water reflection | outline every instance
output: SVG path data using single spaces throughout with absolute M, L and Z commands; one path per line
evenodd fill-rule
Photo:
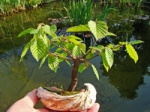
M 5 110 L 6 112 L 5 108 L 7 108 L 8 104 L 12 101 L 14 97 L 12 96 L 18 96 L 19 98 L 18 90 L 19 92 L 21 88 L 27 81 L 26 70 L 27 69 L 25 69 L 23 64 L 20 64 L 18 63 L 19 57 L 15 56 L 17 55 L 11 56 L 13 57 L 8 56 L 8 54 L 5 54 L 2 58 L 1 56 L 0 61 L 0 89 L 1 87 L 0 94 L 1 96 L 0 105 L 1 103 L 0 108 L 1 106 L 0 111 L 4 112 Z M 9 54 L 10 56 L 12 53 Z M 6 56 L 8 57 L 3 57 L 5 56 Z M 16 91 L 17 89 L 18 91 Z
M 3 17 L 0 18 L 0 53 L 4 53 L 6 51 L 11 49 L 13 45 L 15 47 L 16 47 L 20 46 L 25 43 L 29 40 L 29 37 L 23 38 L 21 39 L 17 38 L 17 35 L 22 31 L 28 28 L 32 27 L 36 28 L 39 23 L 42 23 L 49 24 L 48 18 L 50 15 L 50 14 L 54 9 L 55 8 L 59 10 L 59 5 L 55 2 L 54 2 L 50 4 L 47 4 L 47 6 L 43 6 L 46 8 L 39 8 L 38 10 L 34 10 L 26 11 L 21 13 L 13 14 L 13 16 Z
M 129 99 L 133 99 L 137 97 L 136 89 L 137 90 L 139 86 L 139 85 L 143 84 L 143 77 L 141 76 L 145 75 L 143 73 L 143 69 L 141 65 L 142 64 L 137 63 L 135 66 L 135 64 L 130 58 L 126 57 L 127 58 L 120 62 L 115 62 L 115 64 L 109 72 L 110 73 L 106 73 L 109 77 L 109 82 L 117 88 L 120 93 L 120 97 Z
M 150 73 L 150 54 L 149 50 L 150 46 L 150 37 L 149 39 L 150 31 L 150 26 L 147 25 L 147 22 L 139 21 L 135 23 L 127 21 L 120 21 L 114 18 L 114 21 L 110 21 L 108 22 L 110 26 L 113 25 L 110 29 L 112 32 L 117 31 L 114 33 L 118 34 L 118 38 L 115 38 L 114 42 L 118 42 L 120 38 L 120 40 L 124 40 L 134 38 L 139 39 L 141 38 L 144 42 L 141 47 L 137 46 L 137 50 L 139 55 L 139 60 L 136 65 L 127 55 L 123 50 L 115 55 L 115 63 L 111 70 L 108 73 L 104 71 L 104 68 L 100 65 L 101 59 L 97 58 L 93 60 L 93 62 L 99 70 L 98 70 L 101 75 L 100 77 L 100 81 L 97 80 L 91 68 L 88 69 L 81 74 L 79 74 L 79 83 L 78 88 L 82 87 L 84 82 L 89 82 L 93 84 L 96 88 L 98 93 L 97 96 L 97 100 L 101 105 L 101 112 L 143 112 L 149 111 L 150 103 L 149 104 L 150 98 L 149 96 L 150 92 L 150 77 L 148 76 Z M 39 22 L 43 22 L 46 23 L 46 19 L 48 15 L 44 14 L 41 8 L 37 11 L 28 13 L 17 14 L 22 19 L 17 19 L 17 15 L 12 17 L 9 17 L 4 21 L 0 23 L 7 24 L 4 28 L 6 33 L 1 34 L 0 43 L 0 49 L 4 52 L 1 52 L 0 57 L 0 103 L 0 112 L 5 112 L 6 110 L 13 102 L 22 97 L 29 91 L 40 86 L 46 86 L 50 84 L 59 85 L 63 85 L 65 89 L 69 83 L 71 68 L 64 64 L 61 65 L 57 73 L 50 71 L 46 63 L 39 70 L 39 63 L 36 62 L 29 53 L 21 63 L 19 63 L 20 54 L 22 49 L 22 44 L 28 39 L 24 40 L 23 38 L 19 40 L 16 36 L 20 31 L 29 27 L 36 27 Z M 16 22 L 23 24 L 19 26 L 16 26 Z M 14 21 L 9 27 L 10 20 Z M 48 7 L 44 11 L 48 13 Z M 118 25 L 120 26 L 114 26 L 114 23 Z M 12 30 L 9 34 L 10 28 Z M 35 20 L 35 23 L 31 22 Z M 131 38 L 126 38 L 129 36 Z
M 24 61 L 24 62 L 19 63 L 20 55 L 16 55 L 16 54 L 20 54 L 20 50 L 22 49 L 17 49 L 17 51 L 13 50 L 8 51 L 6 54 L 3 54 L 0 59 L 0 89 L 0 98 L 1 96 L 0 103 L 0 110 L 1 112 L 5 112 L 8 107 L 9 106 L 15 101 L 20 98 L 24 96 L 24 94 L 31 90 L 40 86 L 45 86 L 52 80 L 53 80 L 58 77 L 57 75 L 50 71 L 46 64 L 44 67 L 43 65 L 42 69 L 39 69 L 39 66 L 35 60 L 34 61 L 30 54 L 28 55 Z M 61 84 L 61 81 L 60 82 Z
M 119 27 L 122 29 L 120 30 L 116 30 L 120 32 L 124 29 L 127 29 L 126 26 L 129 30 L 129 34 L 132 34 L 131 36 L 128 37 L 133 37 L 134 34 L 134 36 L 137 40 L 138 38 L 142 39 L 144 42 L 144 44 L 135 46 L 137 49 L 138 47 L 137 51 L 139 55 L 139 60 L 136 65 L 127 55 L 126 52 L 121 51 L 121 55 L 120 53 L 117 53 L 115 56 L 115 63 L 111 70 L 107 73 L 106 72 L 103 74 L 107 74 L 109 77 L 109 82 L 117 88 L 120 93 L 120 95 L 122 98 L 133 99 L 137 97 L 138 96 L 137 91 L 140 85 L 144 84 L 143 77 L 147 72 L 147 68 L 150 64 L 150 61 L 149 54 L 150 56 L 149 47 L 150 38 L 149 40 L 149 33 L 146 31 L 150 31 L 150 30 L 147 24 L 147 21 L 140 21 L 140 24 L 139 21 L 133 24 L 137 26 L 133 28 L 136 29 L 132 30 L 133 29 L 132 27 L 126 23 L 125 27 Z M 127 32 L 121 32 L 122 34 L 127 33 L 128 33 L 128 30 L 125 31 Z M 119 37 L 119 39 L 118 40 L 123 39 Z M 124 42 L 126 39 L 127 38 L 124 38 Z M 117 39 L 115 39 L 116 42 Z M 123 25 L 122 23 L 121 25 Z M 132 38 L 128 38 L 130 39 Z M 131 28 L 131 31 L 130 29 Z

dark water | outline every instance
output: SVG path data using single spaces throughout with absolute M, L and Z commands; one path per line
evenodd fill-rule
M 81 74 L 79 74 L 79 81 L 78 88 L 82 87 L 83 83 L 88 82 L 93 84 L 96 88 L 98 93 L 97 98 L 97 102 L 101 103 L 101 112 L 150 112 L 150 49 L 150 25 L 148 25 L 149 20 L 143 21 L 139 19 L 135 21 L 137 22 L 125 21 L 123 15 L 121 18 L 108 21 L 109 26 L 111 31 L 115 32 L 119 36 L 112 40 L 116 43 L 118 41 L 126 39 L 130 40 L 133 39 L 140 39 L 144 41 L 144 44 L 139 45 L 135 46 L 139 55 L 139 59 L 136 65 L 123 50 L 116 53 L 115 58 L 115 62 L 111 70 L 107 73 L 104 69 L 101 63 L 101 59 L 97 58 L 92 61 L 96 66 L 100 74 L 100 80 L 98 81 L 95 76 L 91 68 L 88 69 Z M 44 64 L 40 70 L 39 67 L 39 63 L 36 62 L 29 53 L 21 63 L 19 63 L 20 55 L 24 43 L 28 41 L 28 37 L 20 39 L 17 38 L 18 33 L 23 30 L 30 27 L 36 27 L 38 23 L 43 22 L 48 23 L 47 19 L 50 15 L 50 10 L 53 10 L 56 6 L 58 9 L 58 4 L 53 4 L 53 6 L 47 6 L 42 9 L 35 10 L 24 12 L 20 14 L 15 14 L 11 16 L 5 18 L 1 18 L 0 23 L 1 28 L 0 33 L 0 112 L 5 112 L 10 105 L 15 101 L 22 97 L 29 91 L 40 86 L 45 86 L 50 84 L 59 85 L 63 85 L 65 89 L 69 83 L 71 68 L 65 64 L 61 65 L 57 73 L 52 72 L 47 66 L 47 63 Z

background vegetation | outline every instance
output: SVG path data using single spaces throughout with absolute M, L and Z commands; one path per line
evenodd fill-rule
M 41 4 L 44 3 L 49 3 L 53 1 L 57 1 L 55 0 L 1 0 L 0 3 L 0 15 L 9 15 L 11 13 L 22 11 L 26 9 L 30 9 L 36 7 Z M 111 3 L 119 5 L 122 4 L 132 5 L 136 6 L 140 6 L 142 1 L 143 0 L 90 0 L 86 3 L 82 4 L 80 4 L 84 2 L 83 1 L 86 1 L 84 0 L 78 0 L 81 1 L 78 5 L 82 5 L 83 7 L 82 10 L 83 10 L 83 8 L 85 8 L 84 10 L 86 10 L 84 11 L 89 10 L 90 12 L 91 8 L 91 5 L 93 5 L 89 2 L 94 1 L 100 1 L 100 3 Z M 73 7 L 72 10 L 73 12 L 77 12 L 73 9 L 77 6 L 74 6 L 73 2 L 75 1 L 73 0 L 69 0 L 70 3 L 68 4 Z M 63 1 L 67 3 L 69 2 L 66 0 L 61 0 L 59 1 Z M 88 8 L 84 7 L 84 6 L 86 6 L 84 5 L 89 6 Z M 79 11 L 78 9 L 77 11 Z M 90 16 L 89 14 L 88 16 Z
M 53 0 L 1 0 L 0 3 L 0 15 L 8 15 L 8 14 L 16 12 L 25 10 L 27 7 L 28 9 L 31 8 L 36 7 L 40 4 L 44 3 L 48 3 L 52 1 Z

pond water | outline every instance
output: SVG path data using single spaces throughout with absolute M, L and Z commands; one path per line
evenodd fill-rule
M 100 112 L 150 112 L 150 49 L 150 25 L 148 24 L 149 20 L 142 20 L 138 19 L 135 21 L 129 21 L 124 17 L 122 16 L 115 19 L 108 21 L 109 27 L 111 25 L 110 30 L 118 35 L 118 37 L 112 41 L 116 42 L 124 39 L 140 39 L 144 41 L 144 44 L 138 45 L 136 46 L 139 57 L 137 64 L 134 63 L 123 50 L 116 53 L 115 58 L 115 62 L 111 70 L 108 72 L 105 71 L 101 63 L 101 59 L 97 58 L 92 61 L 96 66 L 100 74 L 100 80 L 98 81 L 95 76 L 91 68 L 88 69 L 81 74 L 79 74 L 79 81 L 78 88 L 82 87 L 84 82 L 88 82 L 93 84 L 96 88 L 98 93 L 97 96 L 97 102 L 101 104 Z M 40 86 L 55 85 L 62 85 L 65 89 L 69 83 L 71 68 L 64 63 L 60 67 L 57 73 L 52 72 L 48 67 L 46 62 L 39 70 L 39 64 L 33 58 L 29 52 L 24 60 L 19 64 L 20 55 L 24 43 L 27 42 L 29 37 L 18 39 L 17 35 L 23 30 L 30 27 L 36 27 L 39 22 L 49 23 L 47 19 L 50 15 L 50 11 L 57 7 L 59 10 L 59 4 L 51 4 L 54 6 L 47 6 L 40 8 L 36 10 L 28 11 L 17 14 L 3 18 L 0 18 L 0 112 L 5 112 L 10 105 L 15 101 L 22 97 L 29 91 Z

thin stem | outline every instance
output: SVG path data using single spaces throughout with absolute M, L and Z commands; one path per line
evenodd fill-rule
M 61 58 L 68 60 L 72 60 L 72 58 L 65 57 L 61 56 L 60 55 L 55 53 L 49 52 L 49 55 L 55 56 Z

